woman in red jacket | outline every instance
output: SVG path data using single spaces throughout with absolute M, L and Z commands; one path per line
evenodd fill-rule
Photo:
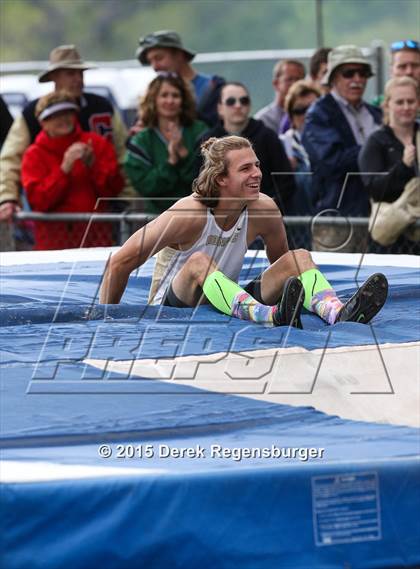
M 81 212 L 107 212 L 106 199 L 117 196 L 122 189 L 124 182 L 121 175 L 113 147 L 106 139 L 92 132 L 83 132 L 77 120 L 78 107 L 73 97 L 67 92 L 60 91 L 41 97 L 36 106 L 36 115 L 42 128 L 34 143 L 27 150 L 22 161 L 22 182 L 31 208 L 35 211 L 50 213 Z M 45 222 L 37 221 L 35 225 L 35 250 L 104 246 L 112 245 L 112 233 L 110 224 L 102 222 Z

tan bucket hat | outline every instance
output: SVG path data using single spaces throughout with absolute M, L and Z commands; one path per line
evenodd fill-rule
M 322 85 L 327 85 L 330 83 L 333 73 L 339 66 L 351 63 L 364 65 L 368 67 L 372 77 L 374 75 L 370 62 L 363 54 L 361 49 L 355 45 L 342 45 L 333 49 L 328 55 L 328 65 L 327 70 L 322 80 Z
M 51 81 L 50 73 L 58 69 L 75 69 L 86 70 L 94 67 L 94 66 L 83 61 L 75 45 L 61 45 L 52 50 L 49 57 L 49 64 L 46 70 L 39 75 L 38 80 L 41 83 Z

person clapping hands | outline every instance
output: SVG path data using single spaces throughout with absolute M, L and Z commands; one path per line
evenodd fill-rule
M 22 181 L 30 206 L 34 211 L 45 212 L 90 212 L 107 211 L 105 198 L 110 198 L 118 195 L 124 185 L 124 181 L 119 169 L 114 149 L 110 142 L 96 133 L 82 131 L 77 118 L 78 106 L 73 96 L 65 91 L 57 91 L 40 98 L 36 107 L 36 115 L 42 128 L 34 143 L 27 150 L 22 161 Z M 68 222 L 53 222 L 37 221 L 35 228 L 35 249 L 55 249 L 96 246 L 112 245 L 111 225 L 102 223 Z
M 61 165 L 61 169 L 67 174 L 71 171 L 75 162 L 79 159 L 89 168 L 94 164 L 95 158 L 91 138 L 87 143 L 83 143 L 79 142 L 74 143 L 68 148 L 64 154 L 63 160 Z
M 194 177 L 195 150 L 201 136 L 207 129 L 206 123 L 195 120 L 195 101 L 189 86 L 184 80 L 174 74 L 165 73 L 156 77 L 151 83 L 140 106 L 140 116 L 144 128 L 128 141 L 125 163 L 125 170 L 137 192 L 145 198 L 145 210 L 149 213 L 161 213 L 175 203 L 178 199 L 191 193 L 191 185 Z

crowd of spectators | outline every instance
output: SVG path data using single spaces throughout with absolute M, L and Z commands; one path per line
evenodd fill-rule
M 52 93 L 28 104 L 14 121 L 0 97 L 1 125 L 0 183 L 0 248 L 6 251 L 14 247 L 11 230 L 13 217 L 26 199 L 34 212 L 76 212 L 111 211 L 117 203 L 125 207 L 133 197 L 142 197 L 144 212 L 157 215 L 189 192 L 200 167 L 199 144 L 211 136 L 240 135 L 250 139 L 260 161 L 263 176 L 261 190 L 273 198 L 283 215 L 316 216 L 311 230 L 304 231 L 302 245 L 318 250 L 356 251 L 368 245 L 363 228 L 333 225 L 322 222 L 322 215 L 370 216 L 371 250 L 384 251 L 395 245 L 395 251 L 418 252 L 419 236 L 412 224 L 419 218 L 419 111 L 420 45 L 414 40 L 397 41 L 391 45 L 390 79 L 383 95 L 370 102 L 364 97 L 367 85 L 375 70 L 358 46 L 348 45 L 316 49 L 309 63 L 308 74 L 303 63 L 296 59 L 280 60 L 273 68 L 272 81 L 274 100 L 251 116 L 250 87 L 229 78 L 199 73 L 192 65 L 195 54 L 175 31 L 157 31 L 140 38 L 136 55 L 141 65 L 150 65 L 157 73 L 139 106 L 137 121 L 127 133 L 118 111 L 102 96 L 84 92 L 83 71 L 89 68 L 74 45 L 59 46 L 51 51 L 48 67 L 39 77 L 40 82 L 52 81 L 55 87 Z M 35 245 L 36 249 L 110 245 L 115 237 L 104 224 L 35 223 Z M 395 219 L 396 212 L 405 222 L 387 232 L 387 219 Z M 376 218 L 385 224 L 385 237 L 374 229 Z M 61 232 L 61 242 L 55 238 Z

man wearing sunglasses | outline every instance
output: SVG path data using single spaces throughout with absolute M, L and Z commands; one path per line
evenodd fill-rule
M 420 83 L 420 43 L 413 40 L 406 40 L 402 41 L 398 41 L 391 44 L 391 75 L 393 79 L 395 77 L 408 76 L 413 78 Z
M 392 43 L 390 47 L 391 57 L 391 78 L 407 76 L 411 77 L 420 84 L 420 43 L 414 40 L 400 40 Z M 379 104 L 383 104 L 384 96 L 382 95 L 379 101 Z M 419 113 L 416 119 L 420 118 Z
M 381 110 L 365 102 L 363 98 L 368 79 L 373 75 L 370 63 L 359 48 L 353 45 L 344 45 L 333 49 L 328 56 L 328 68 L 323 80 L 332 90 L 316 102 L 307 113 L 302 138 L 303 143 L 308 153 L 313 171 L 312 189 L 315 213 L 338 209 L 343 216 L 367 216 L 369 211 L 369 201 L 359 173 L 357 160 L 360 149 L 371 133 L 380 126 L 382 115 Z M 313 247 L 317 250 L 325 250 L 356 251 L 361 249 L 361 230 L 354 228 L 350 237 L 348 228 L 319 226 L 314 228 Z M 345 232 L 346 236 L 339 234 Z
M 284 213 L 288 213 L 288 204 L 296 189 L 291 165 L 281 142 L 274 131 L 264 125 L 263 122 L 250 117 L 251 101 L 247 88 L 239 82 L 229 82 L 222 88 L 218 105 L 218 112 L 220 119 L 219 124 L 207 132 L 202 138 L 202 142 L 212 137 L 218 138 L 229 135 L 237 135 L 245 137 L 252 143 L 254 150 L 260 161 L 262 177 L 261 191 L 273 198 L 280 210 Z M 279 172 L 279 175 L 271 175 L 275 172 Z
M 414 78 L 420 85 L 420 43 L 414 40 L 402 40 L 391 43 L 390 47 L 390 78 L 408 76 Z M 372 104 L 379 107 L 381 106 L 384 100 L 384 95 L 382 94 L 377 96 L 372 100 Z

